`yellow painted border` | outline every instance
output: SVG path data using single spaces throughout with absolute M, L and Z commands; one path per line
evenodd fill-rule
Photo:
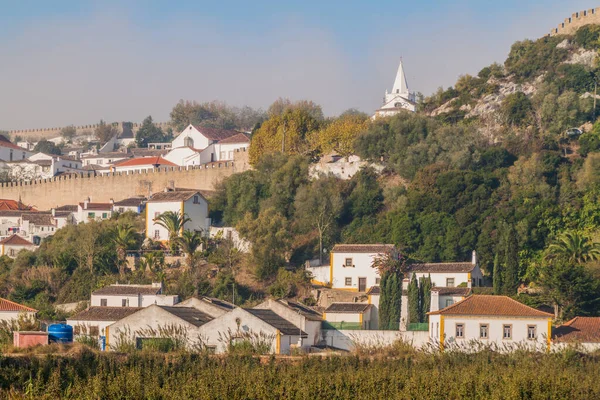
M 359 323 L 362 329 L 363 327 L 363 313 L 360 313 L 359 316 Z
M 552 335 L 552 320 L 550 317 L 548 320 L 548 324 L 547 341 L 547 350 L 549 351 L 551 347 Z
M 277 330 L 276 333 L 276 354 L 281 354 L 281 334 L 280 330 Z
M 109 327 L 108 325 L 105 329 L 105 347 L 106 345 L 105 351 L 109 351 L 109 338 L 110 334 L 109 331 Z
M 323 320 L 326 320 L 326 314 L 325 311 L 322 315 Z

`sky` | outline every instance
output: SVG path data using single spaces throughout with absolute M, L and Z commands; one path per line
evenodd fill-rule
M 503 62 L 514 41 L 541 37 L 574 12 L 600 6 L 600 2 L 588 0 L 505 0 L 500 2 L 485 0 L 412 0 L 277 0 L 197 0 L 65 1 L 0 0 L 0 130 L 45 128 L 96 123 L 100 120 L 141 122 L 149 114 L 157 121 L 167 121 L 172 108 L 181 99 L 201 102 L 217 100 L 236 106 L 249 106 L 266 109 L 276 98 L 309 99 L 321 104 L 326 115 L 336 115 L 351 107 L 371 113 L 380 106 L 385 90 L 391 90 L 399 60 L 403 60 L 410 90 L 429 95 L 439 87 L 450 87 L 462 73 L 476 74 L 482 68 L 494 62 Z

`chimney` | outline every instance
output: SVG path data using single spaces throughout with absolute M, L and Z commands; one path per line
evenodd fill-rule
M 52 217 L 56 217 L 56 210 L 57 209 L 53 208 L 52 207 L 51 212 Z
M 477 255 L 475 250 L 473 250 L 472 253 L 472 263 L 473 265 L 477 265 Z
M 430 308 L 429 312 L 438 311 L 439 309 L 439 291 L 437 290 L 433 290 L 431 291 Z
M 109 201 L 111 205 L 114 205 L 114 199 L 112 198 L 110 198 L 110 201 Z
M 90 201 L 90 197 L 89 197 L 85 199 L 84 202 L 84 206 L 83 208 L 87 210 L 88 209 L 88 205 Z

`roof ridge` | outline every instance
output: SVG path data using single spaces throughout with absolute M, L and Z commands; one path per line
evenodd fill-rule
M 21 308 L 24 308 L 30 311 L 37 312 L 38 310 L 32 308 L 15 302 L 7 299 L 3 298 L 0 297 L 0 301 L 4 301 L 17 306 Z

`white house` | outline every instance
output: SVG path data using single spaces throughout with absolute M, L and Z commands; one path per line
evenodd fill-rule
M 77 211 L 76 218 L 77 223 L 85 223 L 91 220 L 95 220 L 98 221 L 110 219 L 112 217 L 113 209 L 113 203 L 94 203 L 90 201 L 90 198 L 88 198 L 83 202 L 79 203 Z
M 207 152 L 203 158 L 203 153 L 205 149 L 200 149 L 189 147 L 183 146 L 185 147 L 177 147 L 170 150 L 164 157 L 164 159 L 176 165 L 181 166 L 188 166 L 199 165 L 205 163 L 210 162 L 210 152 Z
M 150 285 L 113 284 L 94 291 L 91 296 L 91 306 L 108 307 L 146 307 L 153 304 L 168 306 L 172 306 L 178 303 L 178 295 L 166 295 L 162 294 L 162 285 L 159 283 L 154 283 Z
M 0 160 L 11 162 L 13 161 L 24 160 L 29 157 L 34 153 L 24 148 L 18 146 L 12 143 L 4 136 L 0 134 Z
M 104 328 L 142 309 L 138 307 L 98 307 L 92 306 L 66 319 L 67 324 L 72 326 L 74 331 L 74 336 L 87 336 L 96 338 L 105 337 L 106 333 Z
M 36 314 L 37 310 L 11 301 L 0 297 L 0 321 L 8 321 L 17 320 L 22 317 L 32 320 L 35 319 Z
M 247 149 L 249 146 L 249 139 L 247 135 L 237 131 L 195 126 L 190 124 L 172 141 L 171 152 L 179 148 L 188 148 L 201 150 L 202 155 L 201 160 L 202 164 L 210 162 L 232 160 L 234 152 L 241 149 Z
M 48 178 L 63 173 L 79 173 L 83 171 L 83 164 L 81 160 L 73 157 L 60 155 L 52 155 L 38 152 L 27 159 L 37 163 L 41 166 L 50 166 L 49 176 L 41 176 L 41 178 Z
M 22 235 L 30 237 L 36 236 L 43 238 L 53 235 L 58 228 L 56 218 L 50 213 L 24 213 L 22 216 L 22 221 L 20 231 Z
M 390 93 L 386 90 L 382 107 L 375 112 L 374 118 L 392 116 L 404 111 L 416 112 L 416 95 L 409 90 L 403 66 L 403 63 L 401 59 L 398 69 L 392 91 Z
M 190 220 L 184 224 L 184 230 L 204 232 L 205 236 L 209 233 L 210 221 L 208 217 L 208 202 L 199 191 L 176 190 L 165 189 L 165 191 L 156 193 L 152 195 L 146 204 L 146 236 L 154 240 L 164 242 L 169 239 L 169 231 L 155 221 L 161 214 L 170 211 L 186 216 Z
M 475 251 L 473 251 L 472 262 L 425 263 L 417 263 L 410 266 L 408 279 L 412 279 L 412 274 L 416 275 L 417 279 L 431 277 L 432 285 L 438 287 L 454 287 L 463 286 L 467 287 L 483 285 L 483 275 L 478 265 Z
M 35 244 L 29 241 L 18 235 L 14 234 L 0 241 L 0 255 L 5 255 L 12 258 L 16 258 L 20 251 L 25 250 L 34 251 L 37 247 Z
M 97 166 L 108 167 L 117 162 L 131 158 L 132 158 L 132 154 L 125 152 L 106 152 L 108 153 L 93 154 L 81 157 L 84 166 L 97 165 Z
M 110 168 L 110 172 L 131 172 L 135 171 L 139 172 L 144 171 L 151 171 L 157 168 L 166 167 L 174 167 L 178 165 L 169 161 L 159 156 L 155 157 L 146 157 L 134 158 L 120 161 L 113 164 Z
M 327 324 L 335 329 L 346 330 L 361 330 L 378 329 L 372 322 L 371 318 L 372 304 L 361 303 L 337 302 L 329 305 L 326 309 L 323 315 L 323 319 L 326 320 Z
M 474 342 L 479 342 L 485 344 L 492 344 L 501 350 L 508 350 L 518 345 L 529 345 L 538 349 L 550 347 L 552 320 L 553 315 L 527 306 L 506 296 L 472 295 L 465 299 L 441 310 L 429 312 L 429 334 L 432 341 L 439 342 L 442 347 L 454 346 L 467 350 L 472 347 Z
M 0 210 L 0 236 L 7 236 L 12 235 L 19 232 L 21 228 L 21 218 L 23 213 L 28 211 L 14 210 Z
M 121 213 L 128 212 L 133 212 L 139 214 L 143 212 L 145 205 L 146 201 L 146 197 L 133 197 L 131 198 L 123 199 L 119 201 L 113 202 L 113 211 Z
M 471 295 L 472 291 L 471 287 L 433 287 L 431 291 L 430 311 L 437 311 L 444 308 L 448 307 L 462 300 Z
M 241 252 L 246 253 L 250 252 L 251 248 L 251 243 L 240 236 L 238 231 L 233 227 L 224 227 L 210 226 L 210 237 L 217 240 L 220 239 L 231 240 L 231 241 L 236 249 Z
M 336 289 L 341 289 L 361 292 L 365 292 L 371 287 L 379 284 L 380 278 L 378 270 L 372 267 L 373 261 L 377 258 L 389 253 L 395 252 L 395 245 L 387 244 L 376 244 L 372 245 L 362 244 L 339 244 L 334 246 L 330 256 L 330 276 L 328 282 L 322 282 Z
M 323 317 L 321 313 L 311 308 L 300 303 L 285 299 L 270 299 L 254 307 L 254 309 L 263 309 L 270 310 L 291 323 L 307 334 L 306 340 L 302 340 L 302 348 L 308 348 L 317 345 L 321 338 L 321 328 Z
M 590 352 L 600 350 L 600 317 L 576 317 L 556 328 L 553 335 L 553 347 L 561 349 L 568 346 L 574 346 Z

